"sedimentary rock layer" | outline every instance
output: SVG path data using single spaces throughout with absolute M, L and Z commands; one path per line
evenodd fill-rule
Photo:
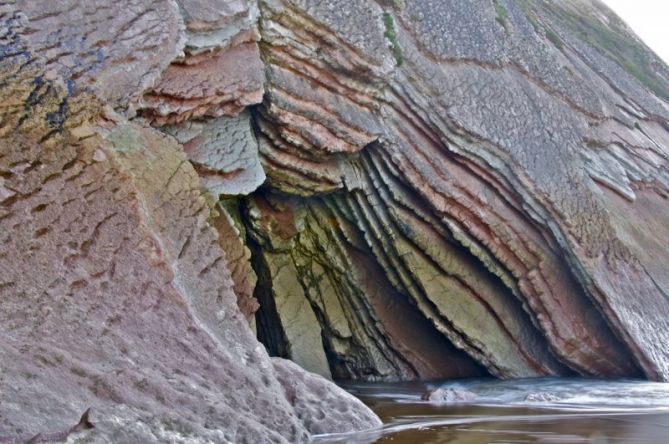
M 244 112 L 234 117 L 221 117 L 194 122 L 190 121 L 177 125 L 163 126 L 163 131 L 175 137 L 182 145 L 190 161 L 198 170 L 202 186 L 213 196 L 225 196 L 247 195 L 256 190 L 265 181 L 265 175 L 259 160 L 257 141 L 252 131 L 249 112 Z
M 323 348 L 336 375 L 349 377 L 396 378 L 450 374 L 434 362 L 420 369 L 405 365 L 415 361 L 402 344 L 391 341 L 392 317 L 385 319 L 361 276 L 373 275 L 387 302 L 395 297 L 407 302 L 428 325 L 493 375 L 504 377 L 577 374 L 604 376 L 632 376 L 641 373 L 652 379 L 669 379 L 667 271 L 667 208 L 669 138 L 668 67 L 651 53 L 613 13 L 597 2 L 478 1 L 406 2 L 268 0 L 261 3 L 263 53 L 267 78 L 265 100 L 255 113 L 262 159 L 268 178 L 264 194 L 252 199 L 249 222 L 257 233 L 258 253 L 272 278 L 278 263 L 293 267 L 298 280 L 271 279 L 263 284 L 279 303 L 261 308 L 260 316 L 273 317 L 284 329 L 275 350 L 300 361 L 299 345 L 313 320 L 296 327 L 287 307 L 307 301 L 322 326 Z M 468 364 L 459 374 L 477 374 L 478 368 Z M 339 304 L 324 308 L 324 300 Z
M 255 2 L 242 0 L 217 0 L 211 1 L 181 0 L 177 3 L 185 21 L 186 37 L 183 55 L 172 59 L 172 63 L 163 72 L 151 90 L 146 92 L 141 103 L 142 113 L 155 124 L 174 124 L 201 117 L 235 116 L 249 105 L 259 103 L 263 94 L 264 71 L 259 57 L 257 41 L 259 37 L 255 24 L 258 12 Z
M 243 110 L 246 106 L 260 102 L 262 98 L 263 70 L 259 57 L 257 43 L 249 42 L 224 49 L 218 49 L 205 53 L 188 57 L 184 61 L 175 62 L 164 71 L 160 80 L 143 98 L 143 114 L 156 124 L 173 124 L 200 117 L 234 116 Z
M 332 379 L 391 380 L 491 376 L 505 378 L 555 375 L 636 376 L 669 381 L 669 161 L 669 69 L 610 11 L 597 1 L 476 0 L 408 1 L 396 0 L 156 0 L 136 1 L 0 1 L 0 360 L 0 441 L 64 439 L 103 441 L 300 442 L 316 434 L 376 427 L 380 422 L 366 407 L 330 383 L 295 364 Z

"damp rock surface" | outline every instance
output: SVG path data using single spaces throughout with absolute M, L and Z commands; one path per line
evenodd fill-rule
M 427 392 L 422 396 L 422 400 L 427 401 L 432 404 L 439 405 L 446 404 L 471 402 L 476 399 L 476 395 L 473 393 L 463 389 L 445 388 L 438 388 Z

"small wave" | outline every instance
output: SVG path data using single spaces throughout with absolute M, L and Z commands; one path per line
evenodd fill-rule
M 634 380 L 618 380 L 614 381 L 589 379 L 541 378 L 503 381 L 491 380 L 478 380 L 451 382 L 405 383 L 392 384 L 374 383 L 343 384 L 343 387 L 358 397 L 371 400 L 389 400 L 406 403 L 420 402 L 422 395 L 427 392 L 438 388 L 469 392 L 475 395 L 472 404 L 489 405 L 517 405 L 529 403 L 538 404 L 563 405 L 573 408 L 619 407 L 623 408 L 669 408 L 669 384 Z
M 636 417 L 641 413 L 637 411 L 617 412 L 611 411 L 605 412 L 595 412 L 571 414 L 564 413 L 517 415 L 489 415 L 466 417 L 429 419 L 419 416 L 398 418 L 393 423 L 385 425 L 379 429 L 349 434 L 325 434 L 315 436 L 312 443 L 351 443 L 360 444 L 373 443 L 382 437 L 396 434 L 429 429 L 449 428 L 493 423 L 506 425 L 522 423 L 536 423 L 559 422 L 574 420 L 601 419 L 609 418 L 619 420 L 625 416 Z M 519 430 L 499 429 L 484 429 L 480 432 L 487 433 L 494 432 L 510 434 L 520 434 L 527 435 L 535 432 Z M 665 427 L 669 430 L 669 425 L 660 424 L 659 427 Z M 470 428 L 469 431 L 478 431 Z
M 388 436 L 415 437 L 419 439 L 426 433 L 440 442 L 439 437 L 465 436 L 481 434 L 483 442 L 509 442 L 513 436 L 523 436 L 531 442 L 622 442 L 630 443 L 657 442 L 657 436 L 669 437 L 669 384 L 632 380 L 610 380 L 547 378 L 503 381 L 491 380 L 478 380 L 389 384 L 385 383 L 368 383 L 342 384 L 345 388 L 368 404 L 384 419 L 385 425 L 381 428 L 360 433 L 344 435 L 321 435 L 314 438 L 315 443 L 371 443 Z M 425 393 L 439 389 L 466 392 L 474 395 L 471 401 L 436 405 L 421 399 Z M 592 436 L 608 436 L 606 441 L 592 440 Z M 577 423 L 580 427 L 572 432 L 572 426 Z M 627 433 L 623 441 L 618 436 Z

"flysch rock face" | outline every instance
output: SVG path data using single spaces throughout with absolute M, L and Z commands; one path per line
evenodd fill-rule
M 312 345 L 320 332 L 332 373 L 338 377 L 388 379 L 481 374 L 481 369 L 499 377 L 581 374 L 612 377 L 644 375 L 650 379 L 669 380 L 668 216 L 669 176 L 669 69 L 609 10 L 596 0 L 543 2 L 519 0 L 470 1 L 267 0 L 260 2 L 262 51 L 267 77 L 265 100 L 255 113 L 261 157 L 267 176 L 266 187 L 247 203 L 248 221 L 259 272 L 259 334 L 274 352 L 317 370 L 321 364 L 303 359 L 299 348 Z M 310 307 L 322 331 L 312 332 L 313 317 L 293 307 Z M 288 266 L 292 279 L 281 277 Z M 440 357 L 429 350 L 444 349 Z
M 174 62 L 164 73 L 157 85 L 144 97 L 143 106 L 144 115 L 157 124 L 179 123 L 189 119 L 201 117 L 234 116 L 249 105 L 258 103 L 262 100 L 263 70 L 259 57 L 257 44 L 253 41 L 241 43 L 226 49 L 216 49 L 206 53 L 186 57 L 183 61 Z
M 418 0 L 120 0 L 115 2 L 68 0 L 0 1 L 0 380 L 0 442 L 64 440 L 94 442 L 300 442 L 313 435 L 378 427 L 379 421 L 365 406 L 333 385 L 282 357 L 327 378 L 382 380 L 492 376 L 505 378 L 553 375 L 636 376 L 669 381 L 669 202 L 669 69 L 611 12 L 596 0 Z
M 176 60 L 166 69 L 153 89 L 145 94 L 142 104 L 142 113 L 156 124 L 173 124 L 200 117 L 235 116 L 247 106 L 261 102 L 263 94 L 264 70 L 259 56 L 257 41 L 259 37 L 255 24 L 259 12 L 255 2 L 243 0 L 181 0 L 177 3 L 185 18 L 187 40 L 183 57 Z
M 251 265 L 251 252 L 245 243 L 246 235 L 245 227 L 241 220 L 239 209 L 239 204 L 235 199 L 218 201 L 214 210 L 216 214 L 210 221 L 219 234 L 219 244 L 225 253 L 227 265 L 233 281 L 233 287 L 240 310 L 252 327 L 255 327 L 255 314 L 259 307 L 258 302 L 254 296 L 257 279 L 255 271 Z
M 306 442 L 312 434 L 340 432 L 377 426 L 381 423 L 362 403 L 327 381 L 268 354 L 254 336 L 239 309 L 223 246 L 228 245 L 214 229 L 230 230 L 234 223 L 220 224 L 202 192 L 197 173 L 179 142 L 139 121 L 127 121 L 155 70 L 165 69 L 185 44 L 179 9 L 173 1 L 59 2 L 31 0 L 0 4 L 0 82 L 3 99 L 0 110 L 0 442 L 52 441 L 93 442 Z M 105 54 L 94 68 L 87 56 L 98 48 Z M 80 45 L 68 49 L 60 46 L 71 40 Z
M 19 0 L 15 2 L 2 2 L 15 4 L 11 8 L 20 11 L 27 19 L 27 30 L 22 34 L 30 48 L 44 60 L 43 78 L 56 82 L 71 94 L 75 88 L 88 84 L 93 84 L 107 103 L 117 106 L 123 106 L 138 99 L 141 92 L 153 84 L 167 66 L 182 50 L 185 41 L 183 21 L 172 0 L 122 1 L 113 6 L 102 0 L 82 2 L 78 0 L 38 1 Z

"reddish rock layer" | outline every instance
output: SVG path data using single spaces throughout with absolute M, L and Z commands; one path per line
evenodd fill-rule
M 164 71 L 160 80 L 149 93 L 144 96 L 143 114 L 156 125 L 173 124 L 200 117 L 235 116 L 247 106 L 258 103 L 262 100 L 264 75 L 263 67 L 259 57 L 258 48 L 256 42 L 248 42 L 186 58 L 185 62 L 175 62 Z

